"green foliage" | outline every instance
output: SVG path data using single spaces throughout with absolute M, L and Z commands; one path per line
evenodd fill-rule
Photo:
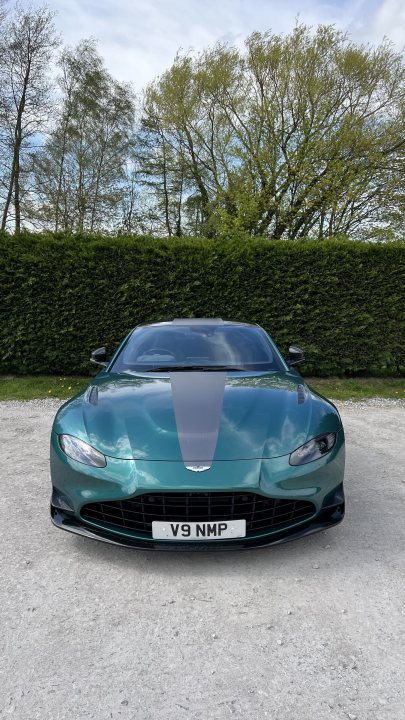
M 305 372 L 317 375 L 366 374 L 394 375 L 405 372 L 405 244 L 401 242 L 375 244 L 338 239 L 321 241 L 301 240 L 290 242 L 238 238 L 217 240 L 138 237 L 134 238 L 97 238 L 93 236 L 34 235 L 24 234 L 17 237 L 0 236 L 0 372 L 22 374 L 39 373 L 79 374 L 89 372 L 88 358 L 91 350 L 103 344 L 112 352 L 130 329 L 139 323 L 183 317 L 212 316 L 259 323 L 267 329 L 284 352 L 291 342 L 303 346 L 307 356 Z
M 126 184 L 127 165 L 130 159 L 135 108 L 133 92 L 128 85 L 117 82 L 106 70 L 94 39 L 80 41 L 76 48 L 65 48 L 58 64 L 60 75 L 58 79 L 59 103 L 54 125 L 43 147 L 34 157 L 33 173 L 35 190 L 34 201 L 27 210 L 27 217 L 45 229 L 58 230 L 63 229 L 68 232 L 87 230 L 93 232 L 99 231 L 100 227 L 119 230 L 120 205 L 129 190 Z
M 146 168 L 145 157 L 153 158 L 140 182 L 145 181 L 155 203 L 156 227 L 167 234 L 213 236 L 244 230 L 248 235 L 293 239 L 309 237 L 321 239 L 342 234 L 359 239 L 368 239 L 376 233 L 403 237 L 405 144 L 403 135 L 405 74 L 404 58 L 386 41 L 376 47 L 355 44 L 343 33 L 332 26 L 320 26 L 315 30 L 299 23 L 290 33 L 256 32 L 247 37 L 244 50 L 220 43 L 200 53 L 178 53 L 172 66 L 146 89 L 142 110 L 142 124 L 138 139 L 147 152 L 139 160 L 139 166 Z M 161 222 L 164 207 L 167 223 Z M 173 217 L 178 218 L 175 233 Z

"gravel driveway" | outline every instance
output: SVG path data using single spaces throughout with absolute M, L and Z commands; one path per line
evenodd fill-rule
M 340 404 L 347 437 L 346 520 L 335 529 L 295 542 L 261 550 L 210 554 L 145 552 L 116 548 L 54 530 L 49 519 L 48 437 L 56 405 L 52 400 L 22 403 L 0 403 L 1 498 L 0 503 L 0 717 L 27 720 L 135 719 L 140 720 L 224 719 L 318 720 L 331 719 L 403 720 L 405 716 L 405 609 L 404 557 L 405 537 L 405 406 L 398 401 L 375 401 L 368 404 Z

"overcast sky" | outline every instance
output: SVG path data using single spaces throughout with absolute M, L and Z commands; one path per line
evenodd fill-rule
M 405 0 L 283 0 L 48 0 L 47 4 L 57 11 L 56 21 L 65 43 L 72 45 L 84 37 L 94 36 L 99 42 L 99 50 L 105 59 L 107 66 L 117 79 L 132 81 L 137 91 L 149 81 L 169 67 L 178 48 L 199 50 L 219 40 L 240 44 L 250 31 L 271 29 L 277 32 L 289 32 L 297 19 L 308 24 L 333 23 L 339 28 L 348 29 L 354 40 L 378 42 L 386 35 L 402 50 L 405 42 Z

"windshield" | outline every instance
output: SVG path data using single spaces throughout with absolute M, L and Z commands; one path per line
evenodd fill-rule
M 210 324 L 206 325 L 185 325 L 149 326 L 136 329 L 132 334 L 111 368 L 112 372 L 130 372 L 190 370 L 228 369 L 252 371 L 270 371 L 285 370 L 281 359 L 262 329 L 254 326 Z

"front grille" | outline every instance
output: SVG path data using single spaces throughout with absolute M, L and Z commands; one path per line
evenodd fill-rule
M 218 520 L 229 520 L 246 519 L 246 528 L 247 536 L 261 530 L 281 529 L 285 526 L 308 519 L 315 513 L 315 506 L 310 502 L 302 500 L 275 499 L 252 493 L 234 492 L 219 493 L 213 492 L 187 493 L 147 493 L 122 501 L 109 501 L 84 505 L 81 510 L 81 515 L 84 520 L 122 528 L 152 537 L 152 521 L 195 522 L 206 522 Z

